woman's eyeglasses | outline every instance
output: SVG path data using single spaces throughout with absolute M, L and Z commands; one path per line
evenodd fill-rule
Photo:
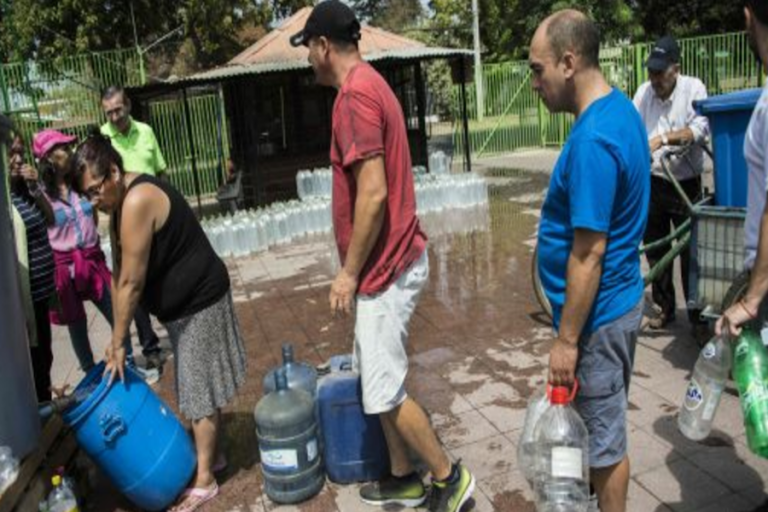
M 95 197 L 100 195 L 105 182 L 111 173 L 107 172 L 100 182 L 86 189 L 84 193 L 89 199 L 93 199 Z

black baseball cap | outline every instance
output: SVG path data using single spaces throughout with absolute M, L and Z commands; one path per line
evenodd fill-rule
M 324 36 L 332 40 L 347 42 L 356 42 L 361 39 L 360 24 L 351 8 L 338 0 L 325 0 L 314 7 L 305 25 L 304 29 L 291 37 L 290 42 L 295 47 L 306 45 L 311 38 Z
M 657 41 L 652 48 L 650 55 L 646 62 L 646 67 L 651 71 L 661 72 L 666 70 L 669 66 L 680 62 L 680 49 L 676 40 L 671 36 L 664 36 Z

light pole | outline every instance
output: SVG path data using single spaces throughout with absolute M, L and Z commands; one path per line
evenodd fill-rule
M 481 55 L 481 46 L 479 24 L 479 15 L 478 0 L 472 0 L 473 22 L 474 54 L 474 66 L 475 84 L 477 108 L 477 116 L 478 120 L 482 120 L 484 116 L 484 100 L 483 79 Z
M 132 25 L 133 25 L 134 41 L 140 65 L 140 75 L 141 85 L 147 84 L 147 78 L 144 59 L 144 56 L 151 48 L 164 41 L 168 38 L 177 34 L 182 34 L 184 28 L 183 24 L 168 32 L 143 49 L 140 47 L 138 36 L 132 0 L 129 4 L 130 8 Z

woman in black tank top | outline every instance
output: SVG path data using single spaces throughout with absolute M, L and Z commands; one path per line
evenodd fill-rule
M 234 311 L 227 268 L 213 249 L 184 197 L 169 184 L 151 176 L 125 172 L 121 158 L 108 139 L 100 135 L 92 135 L 78 148 L 72 160 L 76 183 L 99 209 L 111 215 L 111 230 L 114 260 L 113 285 L 115 320 L 111 343 L 107 351 L 107 370 L 112 377 L 124 377 L 125 349 L 122 341 L 138 304 L 157 317 L 167 328 L 173 349 L 177 381 L 177 394 L 180 412 L 192 421 L 198 460 L 196 476 L 173 510 L 190 511 L 219 494 L 213 470 L 226 466 L 220 453 L 217 462 L 216 443 L 220 409 L 233 399 L 245 376 L 245 355 L 239 327 Z

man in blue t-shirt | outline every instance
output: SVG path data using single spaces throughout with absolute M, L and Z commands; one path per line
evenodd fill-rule
M 544 288 L 553 307 L 556 336 L 550 353 L 549 380 L 552 385 L 571 386 L 579 380 L 575 404 L 589 431 L 591 477 L 602 512 L 625 511 L 629 476 L 626 423 L 627 397 L 636 341 L 642 317 L 643 283 L 638 249 L 645 229 L 650 190 L 650 155 L 645 127 L 631 101 L 618 91 L 610 87 L 600 72 L 598 57 L 600 42 L 597 26 L 579 11 L 565 10 L 551 15 L 538 27 L 531 44 L 529 60 L 533 76 L 533 87 L 551 112 L 571 112 L 577 119 L 554 169 L 539 228 L 539 270 Z

